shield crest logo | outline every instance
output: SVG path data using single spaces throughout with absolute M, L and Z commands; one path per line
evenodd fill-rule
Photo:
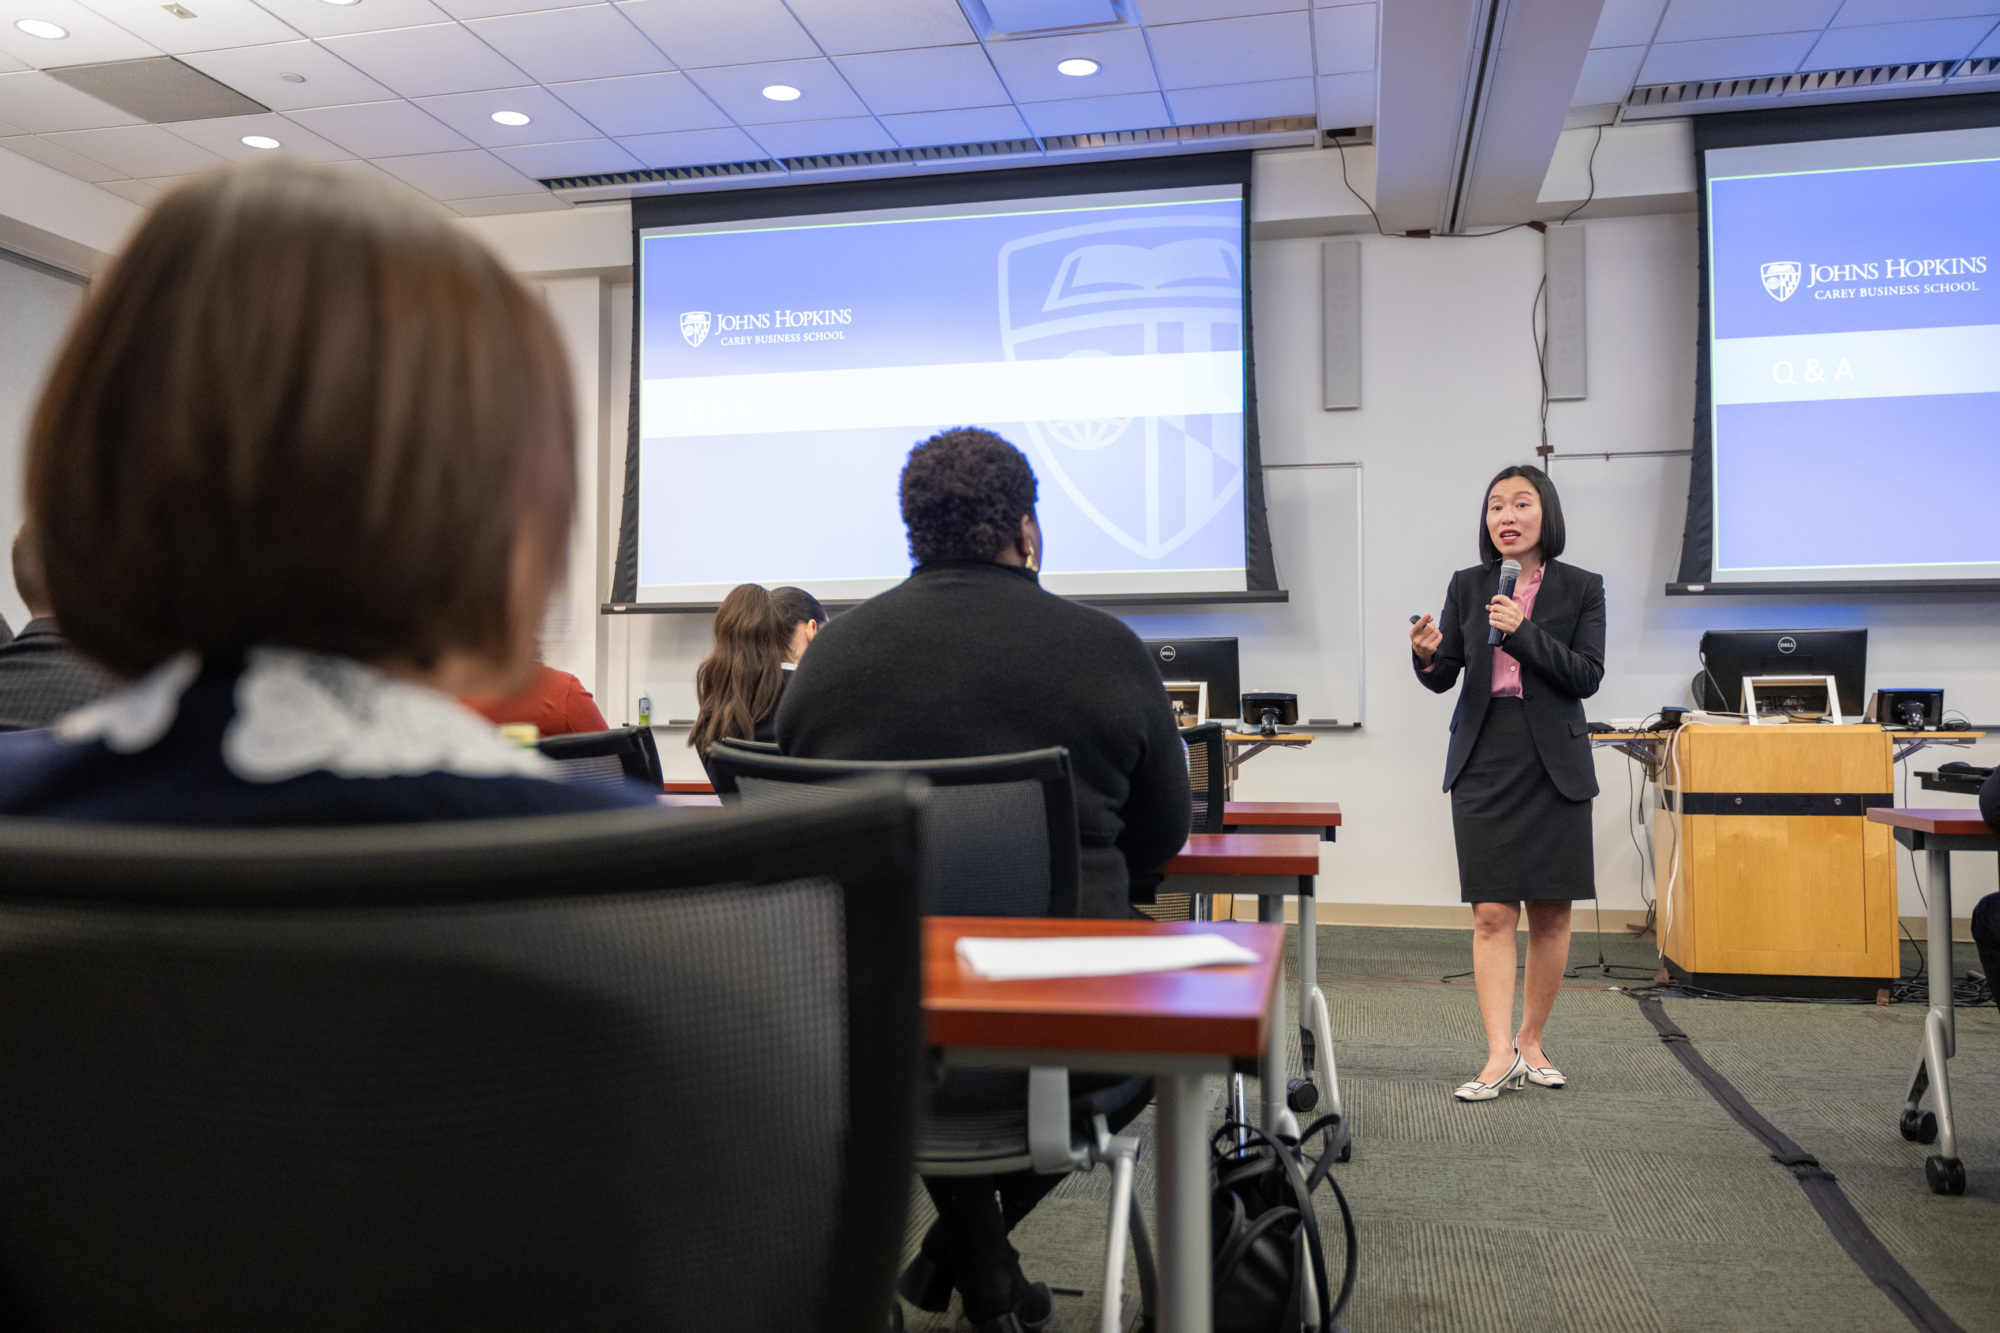
M 1242 351 L 1242 259 L 1240 223 L 1218 218 L 1168 215 L 1143 221 L 1110 221 L 1065 228 L 1011 241 L 999 251 L 999 311 L 1004 352 L 1010 362 L 1191 352 Z M 1143 558 L 1159 559 L 1180 546 L 1241 500 L 1244 422 L 1240 412 L 1203 415 L 1027 421 L 1029 437 L 1042 475 L 1054 479 L 1100 530 Z
M 1795 261 L 1777 261 L 1761 265 L 1761 275 L 1764 287 L 1775 300 L 1782 302 L 1788 299 L 1798 288 L 1802 274 L 1802 265 Z
M 699 347 L 709 334 L 712 324 L 712 317 L 710 312 L 701 311 L 683 312 L 679 318 L 680 331 L 690 347 Z

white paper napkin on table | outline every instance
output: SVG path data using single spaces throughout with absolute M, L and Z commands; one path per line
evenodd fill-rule
M 961 962 L 984 980 L 1012 980 L 1121 975 L 1175 970 L 1222 964 L 1236 965 L 1256 963 L 1259 955 L 1219 934 L 1075 936 L 1024 938 L 960 937 L 955 950 Z

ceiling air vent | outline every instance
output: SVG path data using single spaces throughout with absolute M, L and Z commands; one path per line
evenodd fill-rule
M 1841 94 L 1887 93 L 1963 80 L 2000 77 L 2000 60 L 1946 60 L 1723 80 L 1645 85 L 1634 88 L 1624 102 L 1625 119 L 1729 110 L 1790 97 L 1811 96 L 1816 100 L 1842 100 Z
M 1032 154 L 1040 152 L 1040 145 L 1034 139 L 1015 139 L 969 144 L 838 154 L 813 155 L 783 158 L 779 162 L 786 170 L 796 172 L 1019 154 Z
M 1213 138 L 1301 132 L 1317 133 L 1317 120 L 1312 116 L 1289 117 L 1089 134 L 1058 136 L 1042 139 L 1042 145 L 1049 151 L 1129 145 L 1156 144 Z
M 782 170 L 775 161 L 768 160 L 665 168 L 651 168 L 635 171 L 561 177 L 541 178 L 540 183 L 552 190 L 589 189 L 626 185 L 633 186 L 765 174 Z
M 156 124 L 266 113 L 270 109 L 169 55 L 151 58 L 51 68 L 45 71 L 48 76 L 126 112 Z

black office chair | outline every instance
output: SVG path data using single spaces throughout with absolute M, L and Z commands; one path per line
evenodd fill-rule
M 716 744 L 706 757 L 715 788 L 727 803 L 777 810 L 810 808 L 847 783 L 886 776 L 926 779 L 932 786 L 921 818 L 926 914 L 993 916 L 1076 916 L 1081 861 L 1069 751 L 1060 747 L 1011 755 L 935 761 L 825 761 L 758 753 L 738 744 Z M 943 1080 L 919 1129 L 916 1170 L 925 1175 L 989 1176 L 1031 1169 L 1044 1175 L 1089 1170 L 1100 1161 L 1113 1166 L 1111 1216 L 1127 1215 L 1139 1257 L 1143 1307 L 1149 1316 L 1154 1308 L 1154 1276 L 1143 1216 L 1131 1188 L 1138 1138 L 1109 1133 L 1108 1118 L 1150 1097 L 1150 1079 L 1084 1079 L 1073 1096 L 1067 1068 L 1039 1067 L 1028 1070 L 959 1069 Z M 1106 1308 L 1117 1310 L 1124 1269 L 1123 1243 L 1114 1225 L 1106 1251 Z
M 1209 722 L 1182 729 L 1181 735 L 1186 748 L 1192 801 L 1191 833 L 1220 833 L 1225 831 L 1225 786 L 1226 763 L 1223 723 Z M 1195 895 L 1188 893 L 1157 893 L 1153 903 L 1139 908 L 1142 913 L 1157 921 L 1187 921 L 1195 918 Z
M 626 779 L 641 781 L 658 790 L 664 785 L 664 774 L 650 726 L 629 726 L 600 731 L 550 736 L 537 741 L 537 750 L 560 765 L 564 781 L 614 785 Z
M 334 830 L 211 831 L 0 819 L 0 1319 L 9 1329 L 439 1330 L 818 1328 L 880 1333 L 904 1230 L 921 1045 L 915 794 L 876 788 L 805 810 L 689 820 L 654 811 Z
M 736 737 L 724 737 L 718 739 L 714 744 L 730 746 L 753 753 L 775 755 L 781 753 L 777 743 Z

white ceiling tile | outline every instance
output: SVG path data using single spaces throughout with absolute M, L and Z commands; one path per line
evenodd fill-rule
M 277 111 L 388 100 L 394 93 L 312 41 L 294 41 L 183 56 L 187 64 Z M 287 73 L 302 76 L 302 83 L 283 78 Z
M 1119 94 L 1157 91 L 1158 85 L 1142 33 L 1130 28 L 1060 37 L 988 42 L 988 52 L 1016 101 L 1084 100 Z M 1098 61 L 1100 72 L 1080 79 L 1057 72 L 1058 62 L 1074 57 Z
M 99 183 L 123 178 L 124 173 L 64 146 L 32 135 L 25 135 L 0 139 L 0 148 L 54 169 L 77 179 L 93 183 Z
M 1312 78 L 1294 78 L 1171 91 L 1166 96 L 1175 124 L 1188 125 L 1265 118 L 1314 115 L 1316 110 L 1315 90 Z
M 780 0 L 633 0 L 618 7 L 680 67 L 689 68 L 808 58 L 822 53 Z
M 1992 0 L 1847 0 L 1833 21 L 1834 27 L 1857 26 L 1879 23 L 1982 16 L 2000 19 L 2000 4 Z
M 1027 126 L 1012 104 L 978 108 L 883 116 L 881 122 L 903 147 L 918 147 L 995 141 L 1030 137 Z
M 50 141 L 112 167 L 124 178 L 147 178 L 198 173 L 227 165 L 221 156 L 175 135 L 156 125 L 138 125 L 66 132 L 47 136 Z
M 1653 44 L 1641 69 L 1639 83 L 1648 84 L 1762 76 L 1794 72 L 1817 39 L 1817 31 L 1781 35 L 1673 43 Z
M 0 120 L 0 138 L 23 136 L 29 133 L 24 127 L 18 126 Z
M 1807 69 L 1831 69 L 1963 58 L 1995 28 L 1993 20 L 1985 18 L 1960 18 L 1829 29 L 1804 60 Z
M 608 3 L 471 21 L 466 26 L 541 83 L 670 71 L 672 65 L 632 23 Z
M 352 152 L 325 139 L 286 117 L 274 113 L 260 116 L 238 116 L 174 123 L 162 127 L 177 136 L 231 161 L 253 162 L 275 157 L 290 157 L 308 161 L 327 162 L 352 158 Z M 256 135 L 277 139 L 282 146 L 277 150 L 254 149 L 242 143 L 242 137 Z
M 250 0 L 201 0 L 200 5 L 182 5 L 194 18 L 179 18 L 164 5 L 146 0 L 97 0 L 90 6 L 126 30 L 163 51 L 178 55 L 196 52 L 287 41 L 299 37 L 298 32 Z
M 834 63 L 858 95 L 879 115 L 996 105 L 1011 100 L 980 45 L 970 44 L 837 57 Z
M 142 58 L 161 54 L 161 50 L 74 0 L 0 0 L 0 51 L 33 68 L 44 68 Z M 68 31 L 66 38 L 51 40 L 29 36 L 13 26 L 20 19 L 37 18 L 56 23 Z
M 403 96 L 414 97 L 518 86 L 533 81 L 462 25 L 446 24 L 387 32 L 364 33 L 326 39 L 322 45 Z
M 566 211 L 574 206 L 545 190 L 535 195 L 508 195 L 482 199 L 456 199 L 451 202 L 452 209 L 463 216 L 472 217 L 550 211 Z
M 648 167 L 662 168 L 760 160 L 767 156 L 758 144 L 739 128 L 711 129 L 622 137 L 617 141 Z
M 592 138 L 584 140 L 499 148 L 492 150 L 496 156 L 530 177 L 537 178 L 584 175 L 638 170 L 643 164 L 616 143 L 604 138 Z
M 807 117 L 821 119 L 863 116 L 870 113 L 829 60 L 821 59 L 729 66 L 688 71 L 689 77 L 741 126 L 794 121 Z M 796 87 L 802 95 L 796 100 L 780 102 L 764 97 L 761 90 L 774 84 Z
M 1839 0 L 1699 0 L 1671 0 L 1654 39 L 1658 42 L 1679 42 L 1734 37 L 1797 33 L 1825 28 L 1841 5 Z
M 299 31 L 311 37 L 317 37 L 427 25 L 448 21 L 450 16 L 429 0 L 364 0 L 360 3 L 330 4 L 322 0 L 257 0 L 260 4 Z
M 471 142 L 407 101 L 390 101 L 350 106 L 307 109 L 287 113 L 287 117 L 363 158 L 447 151 L 472 147 Z
M 540 191 L 541 187 L 533 180 L 484 150 L 475 150 L 377 158 L 375 165 L 436 199 L 447 201 L 456 198 L 486 197 Z
M 1370 71 L 1376 67 L 1377 54 L 1376 5 L 1368 4 L 1316 10 L 1313 17 L 1315 44 L 1318 63 L 1317 72 L 1322 75 Z
M 99 183 L 99 187 L 131 202 L 143 206 L 149 206 L 162 196 L 164 192 L 160 187 L 140 180 L 116 180 Z
M 1042 137 L 1164 127 L 1171 123 L 1164 101 L 1159 93 L 1141 93 L 1104 97 L 1086 98 L 1023 104 L 1019 107 L 1033 132 Z
M 1162 86 L 1169 89 L 1234 84 L 1276 79 L 1309 78 L 1313 75 L 1312 35 L 1306 15 L 1303 11 L 1193 23 L 1164 25 L 1147 29 L 1153 58 Z
M 1594 48 L 1587 53 L 1571 104 L 1575 106 L 1596 105 L 1622 102 L 1637 82 L 1639 71 L 1647 52 L 1644 46 Z
M 600 131 L 611 136 L 637 135 L 730 127 L 733 123 L 685 74 L 671 73 L 565 83 L 551 86 L 550 90 Z
M 833 153 L 885 151 L 899 146 L 872 116 L 760 126 L 751 131 L 752 135 L 771 156 L 779 158 Z
M 1149 26 L 1272 13 L 1306 8 L 1305 0 L 1140 0 L 1139 11 L 1142 21 Z M 1348 0 L 1322 0 L 1326 3 L 1345 4 Z
M 535 11 L 541 11 L 586 4 L 600 3 L 604 0 L 436 0 L 437 6 L 460 20 Z
M 1356 127 L 1374 125 L 1377 120 L 1377 75 L 1373 72 L 1320 76 L 1317 82 L 1318 116 L 1321 129 Z
M 1650 44 L 1668 0 L 1604 0 L 1591 43 L 1592 47 L 1615 47 Z
M 868 0 L 867 4 L 852 0 L 788 0 L 791 11 L 827 53 L 834 55 L 959 44 L 977 40 L 956 0 Z
M 82 93 L 36 70 L 0 74 L 0 119 L 33 133 L 144 123 L 140 118 Z
M 32 68 L 24 62 L 17 60 L 0 52 L 0 73 L 26 70 Z
M 417 99 L 417 105 L 476 144 L 490 148 L 564 142 L 600 137 L 602 131 L 542 87 L 526 87 Z M 498 111 L 516 111 L 530 116 L 529 124 L 506 127 L 491 118 Z

